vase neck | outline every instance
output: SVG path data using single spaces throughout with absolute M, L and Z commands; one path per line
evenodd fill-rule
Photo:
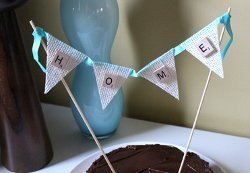
M 73 47 L 84 53 L 88 56 L 95 61 L 101 61 L 110 62 L 110 53 L 113 42 L 117 29 L 118 25 L 119 15 L 118 6 L 116 0 L 61 0 L 61 19 L 63 26 L 65 32 L 69 41 Z
M 86 34 L 82 33 L 77 33 L 78 37 L 81 40 L 77 43 L 81 43 L 72 45 L 75 47 L 78 47 L 78 51 L 79 50 L 88 56 L 93 60 L 95 61 L 110 62 L 111 46 L 112 48 L 113 38 L 112 40 L 104 35 L 106 34 L 101 34 L 99 33 L 101 31 L 96 32 L 90 32 Z M 75 43 L 73 42 L 71 41 L 71 43 Z

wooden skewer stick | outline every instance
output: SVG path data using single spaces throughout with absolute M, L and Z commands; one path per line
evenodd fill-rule
M 211 78 L 212 70 L 210 69 L 206 82 L 202 95 L 199 105 L 198 109 L 197 110 L 196 116 L 191 130 L 188 142 L 186 147 L 184 153 L 180 167 L 178 173 L 181 173 L 182 169 L 183 168 L 187 153 L 190 146 L 191 142 L 196 126 L 200 113 L 201 108 L 203 104 L 204 99 L 206 94 L 207 89 Z M 221 44 L 224 34 L 225 30 L 225 26 L 223 26 L 220 36 L 219 40 L 219 44 Z M 231 7 L 228 8 L 228 13 L 232 12 L 231 11 Z
M 107 163 L 110 168 L 112 172 L 112 173 L 116 173 L 112 165 L 104 151 L 104 150 L 96 136 L 93 131 L 85 116 L 81 110 L 79 105 L 78 104 L 69 87 L 63 77 L 62 80 L 61 80 L 63 84 L 71 99 L 76 107 L 78 111 L 81 116 L 82 119 L 86 125 L 92 136 L 94 140 L 102 154 Z M 42 39 L 42 45 L 45 51 L 46 53 L 47 51 L 47 47 L 44 41 Z M 33 29 L 34 31 L 36 27 L 33 21 L 31 19 L 30 23 Z

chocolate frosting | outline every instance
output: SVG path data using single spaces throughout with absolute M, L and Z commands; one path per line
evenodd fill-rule
M 117 173 L 177 173 L 183 156 L 183 152 L 175 147 L 156 144 L 157 145 L 133 145 L 125 147 L 126 148 L 121 148 L 114 150 L 107 154 L 108 157 Z M 200 158 L 197 154 L 190 152 L 187 155 L 182 172 L 183 173 L 213 173 L 212 169 L 210 168 L 208 163 Z M 99 159 L 94 162 L 88 170 L 87 173 L 111 173 L 110 169 L 107 164 L 102 155 Z

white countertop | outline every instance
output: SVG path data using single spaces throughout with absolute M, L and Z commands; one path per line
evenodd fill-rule
M 43 105 L 43 109 L 53 147 L 54 155 L 53 159 L 48 166 L 39 171 L 35 171 L 38 173 L 54 173 L 58 172 L 63 173 L 68 173 L 75 167 L 85 159 L 89 155 L 99 150 L 93 140 L 86 139 L 80 132 L 75 122 L 70 109 L 65 107 L 50 105 Z M 194 136 L 191 145 L 191 149 L 201 153 L 212 159 L 224 168 L 229 173 L 250 173 L 250 139 L 199 130 L 195 130 Z M 123 118 L 119 128 L 115 134 L 111 138 L 100 141 L 103 147 L 107 147 L 118 144 L 132 142 L 151 141 L 165 143 L 169 143 L 181 146 L 185 146 L 191 129 L 181 127 L 150 122 L 128 118 Z M 10 173 L 7 170 L 0 165 L 0 173 Z

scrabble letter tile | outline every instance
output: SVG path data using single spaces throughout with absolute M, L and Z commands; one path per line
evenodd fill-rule
M 70 57 L 67 55 L 61 52 L 57 52 L 52 62 L 52 65 L 62 69 L 66 69 L 65 68 L 68 62 Z
M 216 50 L 214 46 L 210 40 L 207 38 L 202 39 L 198 44 L 197 42 L 196 47 L 202 56 L 208 58 L 214 53 L 216 52 Z
M 154 74 L 158 81 L 162 83 L 165 83 L 171 80 L 171 74 L 167 68 L 167 67 L 164 66 L 154 71 Z
M 106 73 L 104 77 L 103 84 L 102 86 L 104 87 L 113 89 L 116 88 L 117 84 L 117 80 L 118 76 L 114 74 L 112 74 Z

